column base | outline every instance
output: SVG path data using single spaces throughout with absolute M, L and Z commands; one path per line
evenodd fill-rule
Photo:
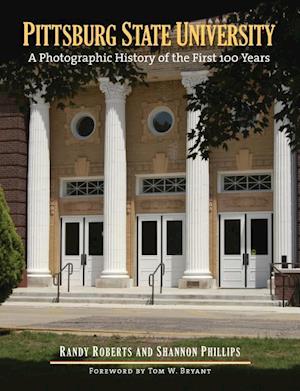
M 270 289 L 271 281 L 272 279 L 272 286 L 274 290 L 275 286 L 275 278 L 273 274 L 270 280 L 270 277 L 267 281 L 267 289 Z
M 183 289 L 193 289 L 191 288 L 198 289 L 212 289 L 217 287 L 216 284 L 216 280 L 211 277 L 190 277 L 186 278 L 182 277 L 184 278 L 179 279 L 178 286 L 178 288 Z
M 49 274 L 28 274 L 27 277 L 27 286 L 30 287 L 48 287 L 53 286 L 53 279 L 51 275 Z
M 133 280 L 128 277 L 104 277 L 96 279 L 95 286 L 98 288 L 131 288 L 133 285 Z

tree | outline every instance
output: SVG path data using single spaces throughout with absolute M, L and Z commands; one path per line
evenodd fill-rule
M 99 76 L 105 77 L 109 77 L 112 82 L 120 81 L 122 84 L 126 79 L 130 84 L 143 83 L 145 75 L 136 63 L 128 62 L 99 62 L 95 63 L 91 66 L 86 62 L 80 62 L 76 65 L 71 65 L 66 62 L 28 62 L 31 53 L 38 59 L 39 55 L 43 51 L 38 47 L 31 47 L 30 49 L 24 48 L 17 57 L 11 58 L 0 64 L 0 91 L 7 93 L 15 98 L 21 109 L 25 110 L 24 97 L 32 97 L 40 90 L 44 91 L 44 97 L 47 102 L 51 102 L 55 99 L 59 102 L 59 106 L 63 108 L 63 99 L 71 99 L 82 89 L 91 82 L 97 82 Z M 96 51 L 101 56 L 114 55 L 119 52 L 128 52 L 133 50 L 129 48 L 113 47 L 59 47 L 49 46 L 46 51 L 51 56 L 59 56 L 62 54 L 66 56 L 88 56 L 95 55 Z
M 221 147 L 227 149 L 229 140 L 238 140 L 242 137 L 247 138 L 252 133 L 262 133 L 269 123 L 270 117 L 282 122 L 278 130 L 285 133 L 293 150 L 300 148 L 300 131 L 299 127 L 300 111 L 300 71 L 298 53 L 300 41 L 300 7 L 287 0 L 278 0 L 272 4 L 261 3 L 255 8 L 245 12 L 240 12 L 229 16 L 227 23 L 246 24 L 276 24 L 273 36 L 273 46 L 227 47 L 222 54 L 236 55 L 240 58 L 238 62 L 219 62 L 207 64 L 211 74 L 209 78 L 196 86 L 194 95 L 188 95 L 188 110 L 201 110 L 196 128 L 189 133 L 189 137 L 193 142 L 188 155 L 194 159 L 199 153 L 204 158 L 208 158 L 211 149 Z M 270 62 L 242 62 L 242 52 L 251 55 L 270 55 Z M 274 115 L 272 111 L 274 100 L 280 101 L 282 105 L 282 110 Z
M 275 121 L 286 120 L 279 130 L 285 132 L 293 149 L 300 149 L 299 119 L 300 115 L 300 70 L 297 57 L 300 40 L 300 6 L 289 0 L 277 0 L 272 3 L 267 0 L 252 9 L 232 14 L 228 17 L 227 23 L 246 24 L 276 24 L 272 46 L 227 47 L 222 54 L 237 55 L 241 60 L 237 62 L 215 62 L 206 65 L 213 72 L 208 80 L 198 85 L 193 96 L 188 97 L 188 110 L 201 110 L 197 127 L 188 135 L 194 142 L 189 154 L 193 159 L 200 153 L 204 158 L 208 158 L 211 149 L 219 147 L 227 148 L 229 140 L 237 140 L 242 137 L 248 138 L 251 132 L 260 133 L 268 126 L 274 100 L 282 101 L 282 110 L 274 116 Z M 74 66 L 62 62 L 58 64 L 49 62 L 40 63 L 28 62 L 29 53 L 37 54 L 42 50 L 37 47 L 31 47 L 29 52 L 25 50 L 16 58 L 0 64 L 0 90 L 10 93 L 21 103 L 24 96 L 31 97 L 46 84 L 45 100 L 49 102 L 56 98 L 60 103 L 66 98 L 72 99 L 80 89 L 101 76 L 109 77 L 113 82 L 119 79 L 122 83 L 126 78 L 132 84 L 144 82 L 145 73 L 134 63 L 101 62 L 91 66 L 86 63 L 80 63 Z M 134 50 L 133 48 L 113 47 L 69 47 L 65 48 L 49 46 L 46 51 L 51 55 L 69 54 L 92 55 L 97 51 L 101 55 Z M 252 55 L 270 55 L 270 62 L 242 62 L 241 53 Z M 195 14 L 194 19 L 200 18 Z
M 25 266 L 24 259 L 24 247 L 21 239 L 17 233 L 8 208 L 2 188 L 0 186 L 0 302 L 4 301 L 10 294 L 13 288 L 15 288 L 21 280 L 22 274 Z

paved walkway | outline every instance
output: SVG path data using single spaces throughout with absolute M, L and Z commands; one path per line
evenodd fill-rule
M 300 338 L 300 308 L 284 308 L 272 307 L 268 308 L 224 307 L 194 307 L 164 306 L 147 307 L 143 306 L 93 305 L 80 305 L 46 304 L 22 305 L 0 305 L 0 328 L 9 328 L 28 329 L 95 334 L 101 335 L 144 336 L 181 338 L 205 336 L 238 336 Z

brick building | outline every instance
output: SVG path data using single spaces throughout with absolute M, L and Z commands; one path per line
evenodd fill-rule
M 262 135 L 252 134 L 249 139 L 231 142 L 228 151 L 220 149 L 212 151 L 209 161 L 186 159 L 186 133 L 197 124 L 197 112 L 186 112 L 185 93 L 193 93 L 193 87 L 208 75 L 199 64 L 155 64 L 148 70 L 148 87 L 139 85 L 133 88 L 101 78 L 98 85 L 91 85 L 75 97 L 75 106 L 68 106 L 63 110 L 57 108 L 56 101 L 48 105 L 39 94 L 32 103 L 28 125 L 12 101 L 2 96 L 0 102 L 0 182 L 5 191 L 18 231 L 26 242 L 28 285 L 43 286 L 51 284 L 51 275 L 69 262 L 74 265 L 73 283 L 81 286 L 114 287 L 147 286 L 149 274 L 161 263 L 165 264 L 164 286 L 187 288 L 208 288 L 217 286 L 225 288 L 266 288 L 269 275 L 269 263 L 281 261 L 282 254 L 290 262 L 296 260 L 296 160 L 289 147 L 285 136 L 277 131 L 278 126 L 272 122 Z M 273 110 L 281 109 L 277 102 Z
M 25 243 L 26 239 L 26 209 L 27 187 L 27 147 L 28 125 L 24 115 L 20 113 L 18 107 L 13 100 L 4 95 L 0 95 L 0 184 L 5 191 L 5 195 L 11 211 L 12 216 L 18 232 Z

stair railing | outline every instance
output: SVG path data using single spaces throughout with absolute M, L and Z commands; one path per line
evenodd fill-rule
M 151 305 L 154 305 L 155 287 L 155 275 L 158 271 L 159 269 L 161 270 L 160 287 L 160 293 L 162 293 L 162 278 L 165 273 L 165 264 L 162 262 L 158 264 L 158 265 L 154 271 L 153 273 L 149 274 L 148 281 L 150 287 L 152 287 L 151 297 L 150 302 Z
M 73 264 L 69 262 L 64 267 L 60 269 L 60 271 L 54 274 L 53 275 L 53 285 L 56 286 L 57 286 L 57 294 L 56 298 L 52 301 L 59 303 L 60 301 L 60 286 L 62 282 L 62 273 L 67 267 L 67 282 L 68 280 L 67 287 L 67 292 L 70 292 L 70 277 L 73 273 Z

